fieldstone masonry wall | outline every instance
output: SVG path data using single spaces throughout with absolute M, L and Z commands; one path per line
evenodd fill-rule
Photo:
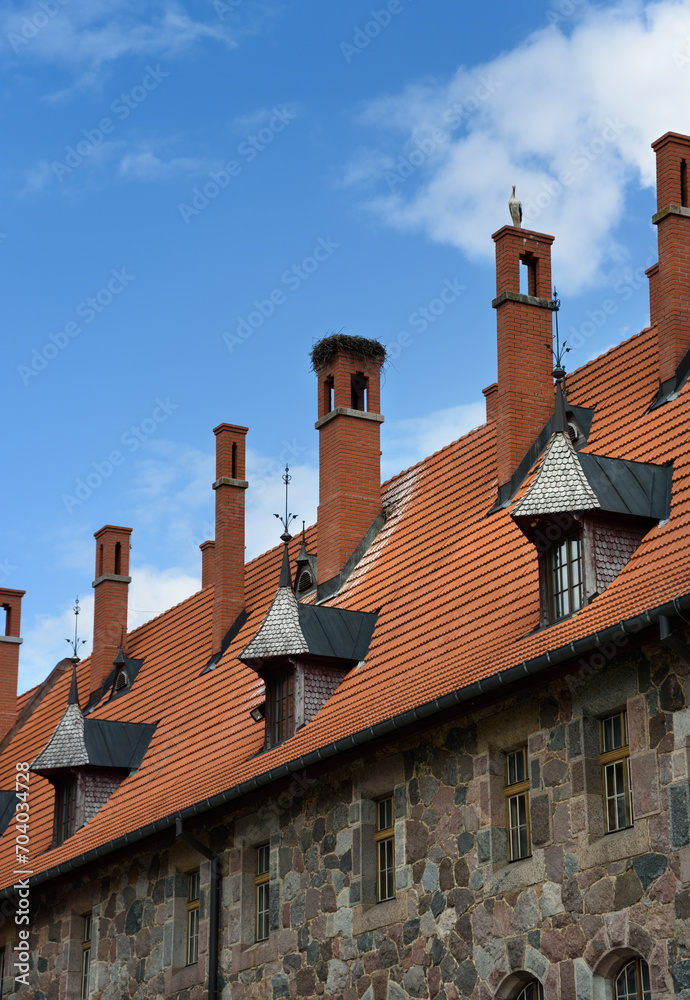
M 629 955 L 642 956 L 649 964 L 654 1000 L 690 999 L 690 667 L 659 646 L 628 652 L 599 669 L 532 686 L 528 692 L 334 768 L 327 775 L 304 775 L 260 804 L 196 827 L 194 833 L 222 855 L 223 869 L 219 984 L 223 1000 L 259 1000 L 327 996 L 349 1000 L 402 1000 L 406 998 L 511 1000 L 531 977 L 541 980 L 547 1000 L 603 1000 L 611 995 L 611 980 Z M 73 959 L 82 914 L 94 912 L 93 998 L 116 998 L 200 1000 L 206 996 L 209 865 L 170 835 L 147 847 L 33 892 L 32 988 L 16 995 L 38 1000 L 78 996 Z M 633 828 L 605 835 L 598 719 L 627 706 L 635 819 Z M 508 864 L 504 788 L 505 752 L 527 745 L 533 857 Z M 374 833 L 376 799 L 394 795 L 396 898 L 376 904 Z M 270 843 L 270 935 L 266 942 L 254 942 L 255 848 Z M 184 968 L 186 875 L 201 867 L 200 963 Z

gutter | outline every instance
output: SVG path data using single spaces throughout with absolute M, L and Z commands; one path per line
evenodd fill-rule
M 443 712 L 481 696 L 504 688 L 519 680 L 536 674 L 607 644 L 625 639 L 674 615 L 683 617 L 690 612 L 690 592 L 656 607 L 621 621 L 617 624 L 583 637 L 466 686 L 326 745 L 237 785 L 168 815 L 34 876 L 29 881 L 29 886 L 36 886 L 73 871 L 156 834 L 174 828 L 188 820 L 225 805 L 290 775 Z M 0 891 L 0 900 L 12 896 L 14 887 L 10 886 Z

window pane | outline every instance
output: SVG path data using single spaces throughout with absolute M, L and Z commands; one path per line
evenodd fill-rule
M 527 795 L 523 794 L 510 797 L 508 801 L 509 815 L 510 855 L 511 860 L 517 860 L 529 856 L 529 850 L 527 824 Z
M 651 996 L 648 965 L 642 959 L 635 959 L 625 966 L 616 979 L 616 1000 L 641 1000 L 651 1000 Z
M 393 897 L 394 893 L 394 839 L 391 837 L 378 842 L 378 895 L 379 901 L 387 900 Z
M 386 830 L 392 827 L 393 823 L 393 805 L 392 798 L 389 798 L 379 801 L 377 815 L 377 827 L 378 831 Z
M 269 872 L 270 852 L 270 848 L 268 844 L 257 847 L 257 875 L 265 874 Z
M 521 750 L 508 754 L 508 784 L 511 785 L 525 780 L 525 767 L 524 752 Z
M 187 965 L 196 964 L 198 960 L 198 944 L 199 922 L 199 911 L 197 907 L 188 912 L 188 936 Z
M 257 886 L 257 896 L 256 900 L 257 920 L 256 936 L 257 940 L 266 940 L 269 936 L 269 883 L 265 882 Z

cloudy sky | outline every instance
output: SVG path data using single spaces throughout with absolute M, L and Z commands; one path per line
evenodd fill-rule
M 81 635 L 90 640 L 95 532 L 105 523 L 132 525 L 131 628 L 195 591 L 200 581 L 199 543 L 213 535 L 213 426 L 225 420 L 249 429 L 247 557 L 278 541 L 274 513 L 282 507 L 280 473 L 287 460 L 293 474 L 290 508 L 311 523 L 317 504 L 316 392 L 307 354 L 316 339 L 339 329 L 384 341 L 391 354 L 383 385 L 383 474 L 389 477 L 483 421 L 482 388 L 495 380 L 493 232 L 509 220 L 506 200 L 516 183 L 529 227 L 555 235 L 553 257 L 570 370 L 644 327 L 649 320 L 645 270 L 656 258 L 653 140 L 668 130 L 690 133 L 690 2 L 619 3 L 560 0 L 460 4 L 455 0 L 326 3 L 315 0 L 7 0 L 0 11 L 0 104 L 4 152 L 0 174 L 4 439 L 3 517 L 0 526 L 0 586 L 24 589 L 20 690 L 38 682 L 66 652 L 75 595 L 82 602 Z M 600 308 L 606 298 L 616 303 L 608 316 Z

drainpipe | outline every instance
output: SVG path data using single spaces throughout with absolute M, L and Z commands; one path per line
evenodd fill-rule
M 218 960 L 219 900 L 220 876 L 220 858 L 194 836 L 183 828 L 183 820 L 179 815 L 176 819 L 176 839 L 182 839 L 201 855 L 211 862 L 211 873 L 209 919 L 209 961 L 208 1000 L 217 1000 Z

